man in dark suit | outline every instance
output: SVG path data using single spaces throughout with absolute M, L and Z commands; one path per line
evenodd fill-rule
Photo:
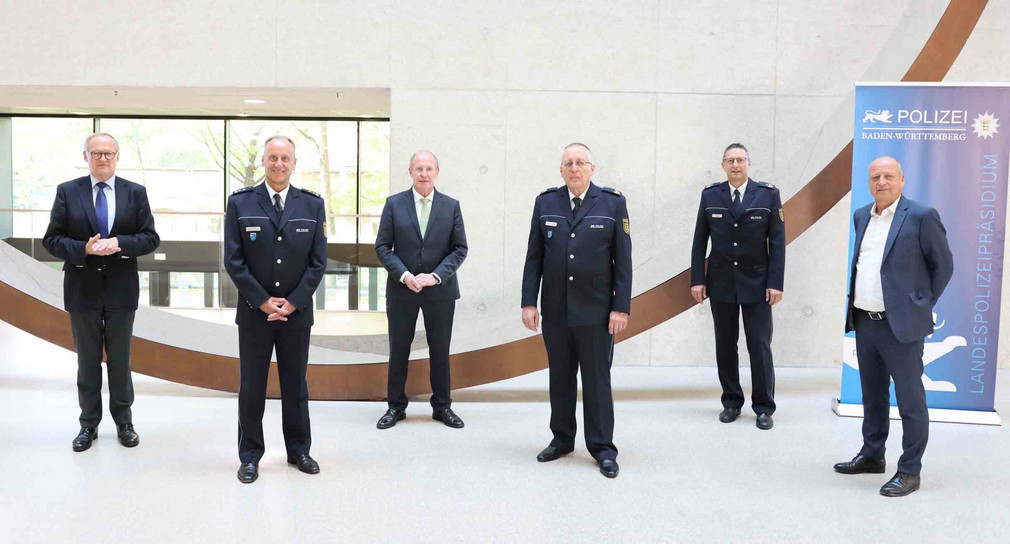
M 288 462 L 307 474 L 319 474 L 319 465 L 309 454 L 311 440 L 306 375 L 311 327 L 314 323 L 312 298 L 325 272 L 327 243 L 324 201 L 318 194 L 290 186 L 290 177 L 296 166 L 295 145 L 287 136 L 273 136 L 265 142 L 262 160 L 267 180 L 262 184 L 237 190 L 228 198 L 224 240 L 224 265 L 240 295 L 235 318 L 239 333 L 240 373 L 238 445 L 241 464 L 237 476 L 242 483 L 253 483 L 258 477 L 258 464 L 265 451 L 262 423 L 271 354 L 276 350 L 282 409 L 282 425 Z
M 438 159 L 430 151 L 419 151 L 410 158 L 409 173 L 413 181 L 412 188 L 389 197 L 384 205 L 375 242 L 376 254 L 388 272 L 386 291 L 386 308 L 390 349 L 387 385 L 387 410 L 376 424 L 379 429 L 388 429 L 404 418 L 408 400 L 405 394 L 409 354 L 419 311 L 423 314 L 426 336 L 429 349 L 432 418 L 452 428 L 462 428 L 465 423 L 451 410 L 449 354 L 455 302 L 460 296 L 456 273 L 468 251 L 462 215 L 458 201 L 434 189 L 434 183 L 439 173 Z
M 626 328 L 630 312 L 632 273 L 630 226 L 625 197 L 616 189 L 599 187 L 591 182 L 595 169 L 589 147 L 580 143 L 572 143 L 563 150 L 560 171 L 566 185 L 541 192 L 535 201 L 522 284 L 522 321 L 529 330 L 536 331 L 540 321 L 536 301 L 542 285 L 540 303 L 543 314 L 543 337 L 548 357 L 552 442 L 536 456 L 539 462 L 552 461 L 574 450 L 576 427 L 577 373 L 581 367 L 584 399 L 585 441 L 603 476 L 613 478 L 618 476 L 617 449 L 613 442 L 614 413 L 610 374 L 612 364 L 614 335 Z
M 876 159 L 869 165 L 869 186 L 875 202 L 859 209 L 853 215 L 856 239 L 851 266 L 846 331 L 855 331 L 864 412 L 862 449 L 852 460 L 834 465 L 836 472 L 849 474 L 886 472 L 885 445 L 889 429 L 890 382 L 892 377 L 903 431 L 901 455 L 895 476 L 879 490 L 882 495 L 891 497 L 909 495 L 920 487 L 921 459 L 927 443 L 929 418 L 922 379 L 924 338 L 934 331 L 932 310 L 953 275 L 953 259 L 938 211 L 901 195 L 905 177 L 897 159 L 885 156 Z
M 722 422 L 729 423 L 737 420 L 745 400 L 739 377 L 738 339 L 741 309 L 752 374 L 752 407 L 757 415 L 756 424 L 759 429 L 768 430 L 773 426 L 775 376 L 771 350 L 772 326 L 771 307 L 782 299 L 785 257 L 785 226 L 779 190 L 771 184 L 750 179 L 747 174 L 751 163 L 747 150 L 742 144 L 733 143 L 724 150 L 722 165 L 728 180 L 711 184 L 703 190 L 693 241 L 691 273 L 692 295 L 699 304 L 709 296 L 714 324 L 718 373 L 723 392 L 721 399 L 724 408 L 719 417 Z M 709 239 L 713 242 L 706 272 L 705 255 Z
M 107 358 L 110 398 L 110 412 L 116 425 L 119 442 L 128 448 L 140 444 L 132 422 L 133 387 L 130 366 L 130 350 L 135 313 L 138 306 L 139 286 L 137 258 L 154 251 L 160 243 L 144 186 L 114 176 L 119 156 L 118 142 L 110 134 L 100 133 L 88 136 L 84 148 L 84 160 L 89 163 L 90 175 L 59 184 L 43 244 L 51 254 L 64 261 L 64 305 L 70 317 L 71 327 L 78 358 L 78 385 L 81 430 L 72 443 L 74 452 L 86 451 L 97 437 L 97 427 L 102 418 L 101 397 L 103 347 Z

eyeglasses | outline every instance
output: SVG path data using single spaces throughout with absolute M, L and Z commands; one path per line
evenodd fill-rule
M 723 162 L 730 165 L 737 164 L 744 164 L 749 161 L 748 160 L 747 158 L 727 158 L 723 160 Z
M 92 159 L 97 160 L 104 158 L 107 160 L 111 160 L 117 156 L 119 152 L 95 152 L 89 151 L 88 154 Z
M 570 169 L 573 165 L 580 169 L 593 164 L 592 162 L 581 160 L 575 161 L 566 161 L 562 163 L 562 167 L 566 169 Z

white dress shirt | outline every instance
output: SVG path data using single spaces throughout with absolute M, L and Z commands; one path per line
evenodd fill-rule
M 108 222 L 108 226 L 110 233 L 113 227 L 115 218 L 116 210 L 115 183 L 116 177 L 114 175 L 104 182 L 108 186 L 103 190 L 107 200 Z M 91 174 L 90 178 L 92 185 L 93 204 L 97 201 L 97 196 L 99 190 L 97 184 L 101 182 Z
M 264 182 L 267 189 L 271 205 L 275 204 L 274 203 L 274 195 L 280 195 L 281 206 L 283 210 L 286 206 L 286 197 L 291 184 L 287 184 L 283 190 L 279 192 L 273 190 L 269 184 L 269 183 Z
M 857 308 L 870 312 L 880 312 L 885 310 L 881 279 L 881 270 L 883 255 L 887 238 L 900 198 L 878 215 L 875 204 L 871 209 L 870 217 L 859 250 L 856 271 L 855 291 L 853 305 Z
M 741 204 L 742 204 L 747 188 L 749 182 L 749 178 L 738 188 L 734 188 L 730 182 L 729 186 L 730 190 L 730 195 L 731 201 L 733 198 L 733 191 L 739 191 L 740 195 L 740 200 Z
M 585 200 L 584 197 L 587 191 L 586 189 L 579 195 L 573 194 L 569 188 L 569 203 L 572 210 L 576 209 L 575 208 L 574 198 L 578 197 L 582 199 L 582 204 L 585 204 Z M 588 184 L 586 188 L 588 189 Z
M 422 199 L 427 197 L 429 200 L 429 220 L 430 218 L 430 213 L 432 209 L 437 191 L 433 188 L 431 193 L 426 197 L 422 196 L 415 188 L 412 188 L 413 198 L 419 226 L 421 222 L 421 214 L 423 206 Z M 409 272 L 404 272 L 401 276 L 399 281 L 405 284 L 405 279 Z M 440 277 L 436 274 L 432 273 L 438 284 L 442 283 Z M 424 234 L 422 231 L 422 238 Z

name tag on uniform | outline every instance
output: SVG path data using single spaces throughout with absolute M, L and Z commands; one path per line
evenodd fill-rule
M 304 228 L 299 228 L 301 229 L 296 229 L 296 232 L 301 233 L 305 233 L 310 232 L 310 229 Z
M 551 227 L 555 227 L 559 224 L 557 222 L 551 221 L 546 221 L 545 224 L 546 226 Z
M 257 232 L 261 231 L 261 227 L 259 226 L 250 226 L 246 227 L 246 232 Z
M 605 226 L 601 224 L 594 224 L 589 227 L 592 229 L 601 229 L 605 228 Z
M 751 216 L 750 219 L 755 220 L 759 220 L 763 218 L 760 216 Z
M 723 214 L 719 213 L 718 214 L 714 213 L 710 216 L 713 218 L 722 218 L 723 216 Z

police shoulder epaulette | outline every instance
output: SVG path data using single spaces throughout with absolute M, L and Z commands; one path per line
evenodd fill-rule
M 313 196 L 317 198 L 322 199 L 321 195 L 311 190 L 305 189 L 301 189 L 302 192 L 309 195 Z
M 705 189 L 710 189 L 718 186 L 722 184 L 724 182 L 715 182 L 706 186 Z
M 767 182 L 759 181 L 755 183 L 757 184 L 757 186 L 766 188 L 771 189 L 776 189 L 775 185 L 772 184 Z
M 551 187 L 541 192 L 538 196 L 541 196 L 548 193 L 556 191 L 559 188 L 557 187 Z
M 248 192 L 253 190 L 255 186 L 246 186 L 236 190 L 231 193 L 233 195 Z
M 609 187 L 603 187 L 602 190 L 609 193 L 613 194 L 617 196 L 623 196 L 623 195 L 619 190 Z

